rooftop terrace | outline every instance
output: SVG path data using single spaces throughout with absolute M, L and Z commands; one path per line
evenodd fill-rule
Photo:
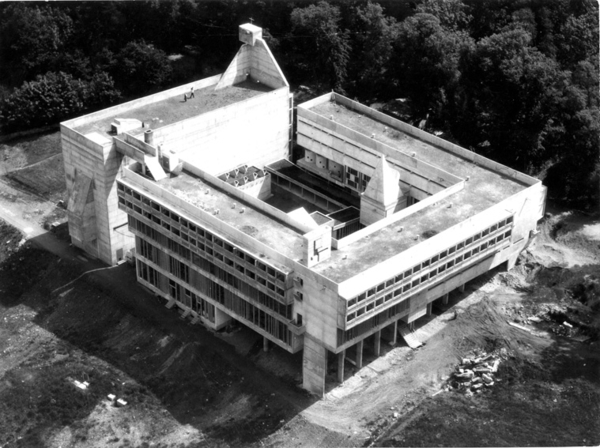
M 147 128 L 155 129 L 196 116 L 261 94 L 273 90 L 264 84 L 250 80 L 219 90 L 215 90 L 216 83 L 194 91 L 195 97 L 184 101 L 182 93 L 176 93 L 159 101 L 126 110 L 76 126 L 75 130 L 82 134 L 86 134 L 94 131 L 110 137 L 110 126 L 115 118 L 123 118 L 136 119 L 145 123 Z
M 423 241 L 425 235 L 439 233 L 481 212 L 524 189 L 529 185 L 515 179 L 493 171 L 436 146 L 413 137 L 402 131 L 390 129 L 389 125 L 337 103 L 327 102 L 310 107 L 311 111 L 328 118 L 333 115 L 337 123 L 351 128 L 369 137 L 374 133 L 378 140 L 398 150 L 410 154 L 415 151 L 417 158 L 438 166 L 451 173 L 462 178 L 469 178 L 462 190 L 444 199 L 338 250 L 332 252 L 331 258 L 318 264 L 314 270 L 336 282 L 340 283 Z

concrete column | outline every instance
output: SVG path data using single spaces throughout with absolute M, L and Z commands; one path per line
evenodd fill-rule
M 507 261 L 507 271 L 513 269 L 516 264 L 518 257 L 519 254 L 518 253 L 515 255 L 510 257 Z
M 397 342 L 398 326 L 398 322 L 397 320 L 392 324 L 393 332 L 393 337 L 391 343 L 390 341 L 390 345 L 395 346 Z
M 381 338 L 381 329 L 374 334 L 374 350 L 375 354 L 377 357 L 380 356 Z
M 268 352 L 269 346 L 269 340 L 265 337 L 263 337 L 263 350 L 264 352 Z
M 342 350 L 337 356 L 338 365 L 337 372 L 338 383 L 343 383 L 344 379 L 344 372 L 345 354 L 345 350 Z
M 465 290 L 465 284 L 461 284 L 463 285 L 459 286 L 459 288 L 458 288 L 461 293 L 463 293 Z
M 303 361 L 303 388 L 316 395 L 323 397 L 325 390 L 325 379 L 327 368 L 327 350 L 316 340 L 306 333 L 304 338 Z
M 442 302 L 445 306 L 446 305 L 449 303 L 449 293 L 446 293 L 442 298 Z
M 357 343 L 356 348 L 356 365 L 357 369 L 358 369 L 362 368 L 363 352 L 363 350 L 364 340 L 362 340 Z
M 427 304 L 427 309 L 426 313 L 428 316 L 432 314 L 432 307 L 433 303 L 431 302 Z

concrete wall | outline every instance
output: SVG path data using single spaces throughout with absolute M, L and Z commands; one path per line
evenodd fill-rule
M 254 45 L 246 44 L 242 46 L 224 73 L 216 87 L 217 90 L 230 86 L 249 79 L 254 81 L 258 81 L 272 88 L 277 89 L 283 87 L 290 87 L 286 79 L 267 45 L 265 41 L 261 39 L 255 39 Z
M 73 243 L 104 262 L 110 264 L 115 264 L 118 258 L 117 251 L 122 248 L 123 257 L 126 251 L 133 247 L 134 241 L 132 236 L 124 225 L 127 221 L 127 215 L 118 209 L 115 180 L 118 174 L 123 156 L 117 152 L 113 143 L 109 140 L 103 145 L 93 141 L 70 128 L 63 123 L 61 127 L 61 139 L 65 169 L 65 174 L 68 196 L 72 195 L 77 172 L 93 179 L 93 213 L 87 205 L 85 212 L 81 214 L 80 219 L 71 219 L 69 223 L 71 235 L 78 235 L 87 234 L 90 239 L 94 233 L 87 230 L 74 228 L 89 223 L 93 216 L 96 225 L 95 241 L 78 240 L 77 236 L 73 239 Z
M 178 154 L 181 159 L 193 165 L 201 166 L 203 170 L 216 175 L 243 164 L 253 165 L 260 168 L 269 163 L 288 157 L 289 149 L 289 115 L 290 101 L 288 88 L 284 87 L 198 116 L 156 129 L 154 133 L 154 145 L 162 145 L 163 150 L 170 150 Z
M 401 188 L 406 189 L 411 187 L 416 190 L 410 194 L 420 200 L 427 196 L 438 192 L 461 181 L 459 177 L 381 142 L 366 136 L 343 125 L 298 105 L 297 141 L 300 145 L 335 162 L 355 169 L 367 175 L 372 176 L 380 154 L 384 154 L 390 166 L 400 172 Z

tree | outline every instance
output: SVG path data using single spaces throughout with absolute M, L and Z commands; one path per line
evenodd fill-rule
M 303 57 L 301 62 L 305 71 L 311 74 L 313 79 L 339 91 L 343 91 L 343 85 L 346 78 L 350 51 L 348 30 L 342 30 L 339 25 L 341 17 L 339 8 L 321 0 L 318 4 L 302 8 L 295 8 L 291 14 L 293 37 L 303 38 L 303 44 L 296 45 L 297 50 L 302 51 Z
M 568 79 L 567 74 L 562 72 L 556 62 L 530 45 L 532 41 L 530 34 L 522 29 L 512 29 L 481 39 L 471 53 L 461 61 L 462 74 L 461 81 L 461 107 L 454 128 L 454 134 L 471 147 L 479 147 L 481 151 L 501 162 L 523 170 L 530 169 L 544 159 L 549 128 L 556 125 L 555 119 Z
M 370 99 L 375 95 L 384 95 L 390 91 L 387 87 L 388 81 L 386 77 L 387 68 L 393 53 L 393 45 L 397 32 L 397 25 L 395 19 L 384 15 L 383 8 L 378 4 L 369 2 L 350 7 L 349 27 L 354 31 L 350 36 L 352 49 L 349 64 L 347 88 L 354 96 Z
M 70 17 L 61 9 L 44 6 L 33 6 L 18 2 L 9 5 L 3 9 L 0 21 L 0 61 L 10 69 L 5 68 L 4 73 L 12 76 L 11 81 L 29 79 L 41 72 L 47 70 L 50 66 L 65 50 L 65 46 L 72 32 L 73 23 Z
M 170 80 L 172 73 L 172 68 L 165 52 L 142 40 L 130 42 L 121 50 L 117 56 L 116 76 L 121 86 L 126 90 L 132 93 L 138 93 L 164 86 Z
M 50 72 L 33 81 L 25 83 L 3 102 L 0 113 L 0 119 L 4 130 L 11 132 L 55 123 L 92 109 L 103 107 L 112 103 L 118 99 L 120 94 L 114 87 L 113 79 L 107 74 L 102 72 L 95 75 L 89 82 L 75 79 L 70 75 L 63 72 L 56 73 Z
M 560 33 L 556 36 L 557 48 L 557 58 L 565 67 L 569 68 L 575 66 L 578 62 L 594 57 L 597 61 L 598 57 L 599 28 L 597 3 L 595 9 L 591 3 L 581 15 L 570 15 L 562 26 Z
M 397 38 L 394 45 L 394 55 L 389 72 L 396 83 L 398 95 L 409 98 L 416 118 L 424 118 L 429 114 L 432 121 L 442 121 L 447 114 L 453 114 L 455 92 L 460 77 L 459 62 L 462 54 L 467 51 L 474 45 L 470 37 L 464 32 L 444 29 L 438 18 L 430 14 L 418 13 L 400 24 Z
M 419 13 L 423 13 L 430 14 L 438 18 L 442 27 L 452 30 L 466 30 L 473 17 L 469 14 L 469 7 L 460 0 L 425 0 L 424 2 L 419 4 L 415 10 Z

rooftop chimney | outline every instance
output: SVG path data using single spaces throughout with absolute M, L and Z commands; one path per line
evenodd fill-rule
M 149 145 L 153 145 L 154 143 L 153 134 L 153 130 L 149 129 L 151 130 L 146 130 L 144 133 L 144 141 Z

